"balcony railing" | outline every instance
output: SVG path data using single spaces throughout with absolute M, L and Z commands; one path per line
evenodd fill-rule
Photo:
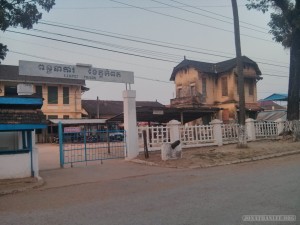
M 205 99 L 204 97 L 196 96 L 186 96 L 188 97 L 183 97 L 171 99 L 171 105 L 175 106 L 178 105 L 192 105 L 205 103 Z

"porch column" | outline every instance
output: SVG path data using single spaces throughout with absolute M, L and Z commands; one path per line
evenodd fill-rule
M 134 158 L 139 154 L 138 143 L 137 119 L 136 116 L 136 99 L 135 101 L 136 95 L 136 91 L 132 90 L 127 90 L 123 91 L 123 97 L 124 103 L 123 101 L 124 113 L 124 128 L 126 132 L 126 146 L 127 154 L 125 151 L 125 158 L 126 160 L 130 160 Z

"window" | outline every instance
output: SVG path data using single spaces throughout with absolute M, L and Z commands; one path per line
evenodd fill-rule
M 42 86 L 38 85 L 36 87 L 36 95 L 41 98 L 43 97 L 42 88 Z
M 18 95 L 17 90 L 17 86 L 11 85 L 9 86 L 5 86 L 4 89 L 5 96 L 16 96 Z
M 254 82 L 255 81 L 251 80 L 249 82 L 249 95 L 252 95 L 250 96 L 254 95 Z
M 228 96 L 228 86 L 227 77 L 222 77 L 221 81 L 222 89 L 222 96 Z
M 196 91 L 195 84 L 191 84 L 190 86 L 191 96 L 195 96 L 196 95 Z
M 69 119 L 69 115 L 63 115 L 63 119 Z
M 69 87 L 63 87 L 63 104 L 69 104 Z
M 54 86 L 48 86 L 48 104 L 58 104 L 58 87 Z
M 48 119 L 58 119 L 58 115 L 48 115 Z
M 206 87 L 206 78 L 204 77 L 202 77 L 202 94 L 203 98 L 206 98 L 207 94 Z
M 178 98 L 182 97 L 182 88 L 178 88 L 177 91 L 177 96 Z

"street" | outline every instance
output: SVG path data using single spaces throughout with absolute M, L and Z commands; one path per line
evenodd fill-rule
M 51 178 L 52 170 L 41 171 L 41 176 L 45 178 L 46 183 L 44 187 L 16 194 L 0 197 L 0 225 L 34 225 L 101 224 L 105 225 L 116 224 L 127 225 L 160 224 L 167 225 L 184 224 L 219 225 L 290 224 L 295 225 L 300 223 L 300 155 L 291 155 L 291 156 L 234 165 L 201 169 L 171 169 L 151 167 L 122 161 L 120 170 L 124 170 L 128 164 L 132 175 L 133 170 L 137 171 L 136 175 L 117 177 L 112 174 L 111 179 L 105 175 L 105 179 L 91 180 L 84 180 L 78 183 L 71 183 L 53 185 Z M 297 222 L 248 222 L 242 221 L 242 215 L 296 215 Z M 67 168 L 56 172 L 61 171 L 64 180 L 79 178 L 74 172 L 84 168 Z M 114 170 L 118 170 L 118 166 L 114 164 Z

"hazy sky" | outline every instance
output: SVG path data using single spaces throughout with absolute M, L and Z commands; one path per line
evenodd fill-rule
M 137 91 L 137 100 L 158 101 L 167 105 L 174 96 L 174 84 L 169 79 L 173 68 L 184 58 L 206 62 L 218 62 L 235 57 L 235 53 L 231 1 L 227 0 L 88 0 L 56 0 L 56 6 L 48 13 L 44 13 L 42 22 L 34 26 L 34 30 L 24 30 L 20 28 L 11 28 L 1 35 L 1 42 L 8 45 L 10 51 L 2 64 L 13 65 L 18 65 L 19 60 L 50 62 L 68 64 L 85 63 L 90 64 L 94 67 L 133 71 L 135 76 L 135 83 L 131 88 Z M 269 29 L 267 25 L 270 15 L 255 11 L 248 11 L 244 5 L 246 1 L 238 0 L 241 31 L 242 54 L 257 62 L 263 74 L 263 80 L 258 82 L 258 97 L 263 98 L 273 93 L 287 93 L 288 83 L 289 50 L 284 50 L 281 45 L 272 41 L 272 35 L 268 33 Z M 122 100 L 122 92 L 125 88 L 125 84 L 86 81 L 87 86 L 91 89 L 83 95 L 83 99 L 94 99 L 98 96 L 104 100 Z M 41 37 L 30 36 L 12 32 L 20 32 Z M 42 23 L 53 24 L 48 25 Z

